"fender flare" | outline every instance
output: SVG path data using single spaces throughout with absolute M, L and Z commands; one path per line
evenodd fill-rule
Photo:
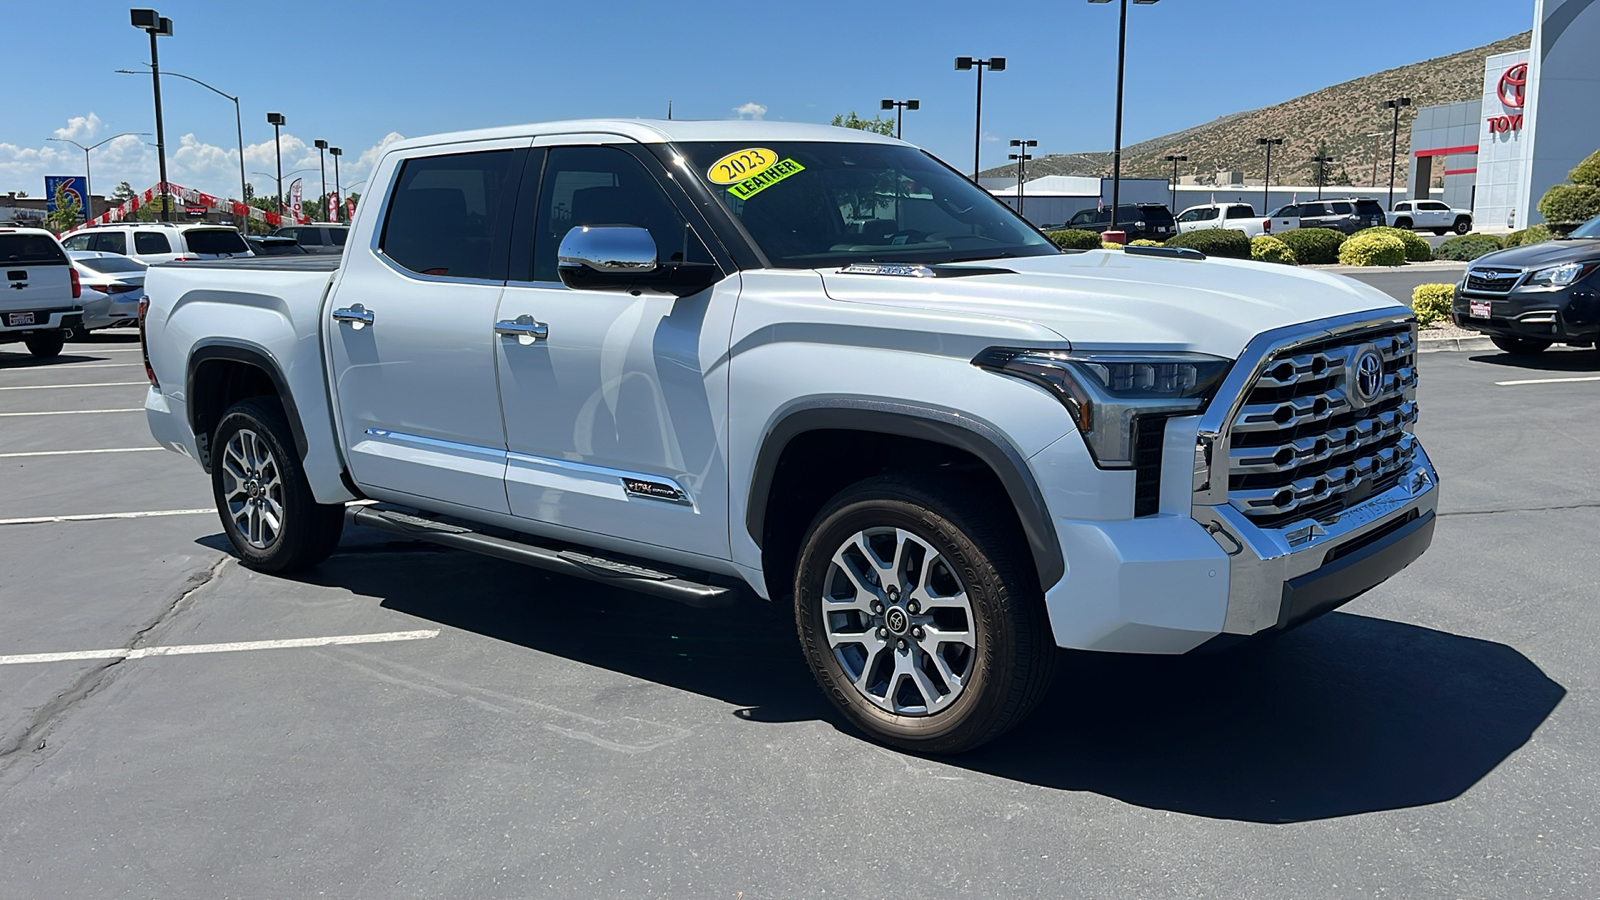
M 1042 587 L 1047 590 L 1065 576 L 1066 566 L 1046 502 L 1024 457 L 998 429 L 982 420 L 947 410 L 885 401 L 838 398 L 801 401 L 780 412 L 766 432 L 753 469 L 746 513 L 746 529 L 759 548 L 763 541 L 767 505 L 778 462 L 789 443 L 803 433 L 820 430 L 856 430 L 924 440 L 969 452 L 987 465 L 1002 483 L 1022 526 Z
M 210 338 L 197 345 L 189 356 L 185 377 L 186 412 L 189 426 L 196 435 L 200 435 L 197 420 L 197 405 L 193 402 L 196 375 L 204 363 L 219 360 L 245 364 L 263 372 L 273 384 L 288 420 L 297 454 L 303 460 L 307 454 L 309 445 L 292 393 L 279 365 L 269 350 L 256 344 L 229 338 Z

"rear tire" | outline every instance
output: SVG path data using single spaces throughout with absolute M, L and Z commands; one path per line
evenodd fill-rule
M 24 337 L 24 342 L 31 355 L 37 358 L 54 358 L 61 353 L 67 338 L 67 332 L 63 330 L 56 330 L 33 333 Z
M 1431 229 L 1436 236 L 1441 236 L 1447 233 L 1451 229 L 1440 228 Z
M 1516 355 L 1535 355 L 1544 351 L 1551 346 L 1551 342 L 1526 338 L 1495 335 L 1490 338 L 1495 347 L 1509 354 Z
M 863 481 L 837 494 L 816 517 L 803 542 L 795 584 L 797 628 L 805 656 L 820 687 L 850 722 L 881 742 L 918 753 L 960 753 L 991 741 L 1024 719 L 1047 693 L 1056 656 L 1043 599 L 1024 539 L 1015 525 L 974 492 L 903 476 L 884 476 Z
M 225 531 L 245 566 L 266 573 L 289 573 L 309 569 L 326 559 L 338 545 L 344 521 L 343 504 L 317 504 L 294 448 L 292 433 L 280 408 L 271 399 L 256 397 L 240 401 L 226 412 L 213 435 L 211 469 L 214 499 Z

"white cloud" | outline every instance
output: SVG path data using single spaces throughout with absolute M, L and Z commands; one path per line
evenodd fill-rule
M 167 142 L 168 177 L 174 184 L 233 199 L 239 192 L 239 148 L 207 144 L 190 132 Z M 82 174 L 83 153 L 69 145 L 46 143 L 36 148 L 0 142 L 0 193 L 20 190 L 34 196 L 42 196 L 44 175 Z M 127 181 L 137 190 L 145 190 L 159 179 L 156 149 L 138 135 L 123 135 L 94 150 L 92 158 L 92 188 L 96 194 L 107 195 L 120 181 Z M 285 189 L 294 177 L 303 177 L 307 195 L 315 196 L 320 190 L 319 157 L 315 146 L 287 132 L 281 138 Z M 271 195 L 276 188 L 277 148 L 271 139 L 243 148 L 247 178 L 259 194 Z M 353 148 L 343 157 L 340 174 L 344 184 L 353 185 L 366 179 L 386 147 L 404 137 L 391 131 L 376 144 L 358 152 Z M 69 119 L 56 135 L 91 137 L 104 126 L 94 113 Z M 326 168 L 330 192 L 335 184 L 331 158 Z
M 55 137 L 59 138 L 82 141 L 96 137 L 101 129 L 102 121 L 92 110 L 87 116 L 79 116 L 70 118 L 66 127 L 55 129 L 54 133 Z
M 763 119 L 768 110 L 767 106 L 753 102 L 749 102 L 733 109 L 733 112 L 741 119 L 749 119 L 758 120 Z

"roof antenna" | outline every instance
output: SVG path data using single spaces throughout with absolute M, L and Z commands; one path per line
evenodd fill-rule
M 669 103 L 667 119 L 672 121 L 673 117 L 673 106 L 672 108 L 673 101 L 669 98 Z

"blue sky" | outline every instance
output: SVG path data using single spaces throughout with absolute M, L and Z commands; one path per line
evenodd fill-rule
M 272 134 L 265 112 L 285 113 L 284 171 L 305 168 L 309 194 L 317 189 L 316 137 L 345 148 L 344 182 L 363 180 L 385 140 L 483 126 L 589 116 L 662 117 L 671 98 L 679 118 L 755 117 L 820 123 L 850 109 L 872 116 L 883 97 L 921 99 L 923 109 L 907 114 L 905 136 L 965 170 L 971 165 L 974 77 L 952 69 L 955 55 L 1007 56 L 1009 69 L 984 78 L 984 166 L 1003 164 L 1006 138 L 1036 138 L 1039 154 L 1104 150 L 1111 147 L 1117 13 L 1116 3 L 843 2 L 816 0 L 804 3 L 462 0 L 453 3 L 355 0 L 161 0 L 158 11 L 174 20 L 175 35 L 161 42 L 162 65 L 242 96 L 247 171 L 272 171 Z M 1394 66 L 1478 46 L 1531 28 L 1533 0 L 1164 0 L 1130 9 L 1125 141 L 1132 143 Z M 104 0 L 0 0 L 9 45 L 0 118 L 0 189 L 42 194 L 44 174 L 81 174 L 83 152 L 45 139 L 63 135 L 87 144 L 124 131 L 154 131 L 149 78 L 115 74 L 113 69 L 145 69 L 149 39 L 128 24 L 129 3 Z M 164 82 L 169 178 L 178 184 L 228 196 L 237 194 L 238 167 L 232 103 L 188 82 Z M 157 180 L 152 138 L 121 138 L 94 152 L 96 193 L 124 179 L 143 189 Z M 269 194 L 270 178 L 251 176 Z

